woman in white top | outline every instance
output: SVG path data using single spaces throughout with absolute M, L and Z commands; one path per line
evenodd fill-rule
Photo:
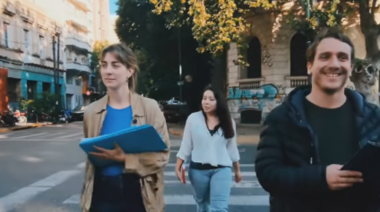
M 176 174 L 180 181 L 184 183 L 182 172 L 182 164 L 191 157 L 189 172 L 189 178 L 194 191 L 194 198 L 198 206 L 197 212 L 227 212 L 232 180 L 232 173 L 231 168 L 233 167 L 235 174 L 235 182 L 240 182 L 242 178 L 238 162 L 240 158 L 236 142 L 236 125 L 230 116 L 225 98 L 223 94 L 208 86 L 203 93 L 202 106 L 202 111 L 192 113 L 187 119 L 182 142 L 180 149 L 177 155 Z

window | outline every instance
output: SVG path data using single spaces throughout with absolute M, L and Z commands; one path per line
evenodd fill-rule
M 25 50 L 27 50 L 28 52 L 30 44 L 29 39 L 29 30 L 25 29 L 24 30 L 24 40 Z
M 4 41 L 5 47 L 9 48 L 9 24 L 5 22 L 3 24 L 3 31 L 5 40 Z
M 40 58 L 43 58 L 44 42 L 44 37 L 40 35 L 39 38 L 39 52 Z

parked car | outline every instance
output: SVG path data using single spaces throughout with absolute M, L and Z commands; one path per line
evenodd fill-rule
M 72 121 L 82 121 L 83 119 L 84 112 L 87 106 L 81 105 L 78 106 L 71 111 L 71 117 Z
M 168 123 L 173 123 L 184 122 L 186 119 L 186 103 L 183 103 L 179 101 L 173 99 L 168 101 L 164 104 L 162 106 L 162 111 Z

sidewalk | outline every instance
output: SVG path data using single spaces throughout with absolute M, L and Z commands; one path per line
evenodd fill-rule
M 239 144 L 252 145 L 257 145 L 259 141 L 259 137 L 262 126 L 261 125 L 245 124 L 237 124 L 237 143 Z M 184 127 L 183 125 L 168 123 L 168 129 L 169 133 L 173 135 L 182 137 L 183 133 Z
M 45 126 L 53 124 L 49 122 L 45 122 L 43 123 L 30 123 L 19 125 L 15 124 L 17 125 L 13 127 L 0 127 L 0 133 L 4 133 L 14 131 L 27 129 L 40 127 Z

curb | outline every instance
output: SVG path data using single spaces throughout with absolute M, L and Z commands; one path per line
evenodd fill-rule
M 0 133 L 5 133 L 13 131 L 23 130 L 28 129 L 41 127 L 49 125 L 52 125 L 52 123 L 42 123 L 44 124 L 39 123 L 37 124 L 35 124 L 27 126 L 17 126 L 8 128 L 0 129 Z

